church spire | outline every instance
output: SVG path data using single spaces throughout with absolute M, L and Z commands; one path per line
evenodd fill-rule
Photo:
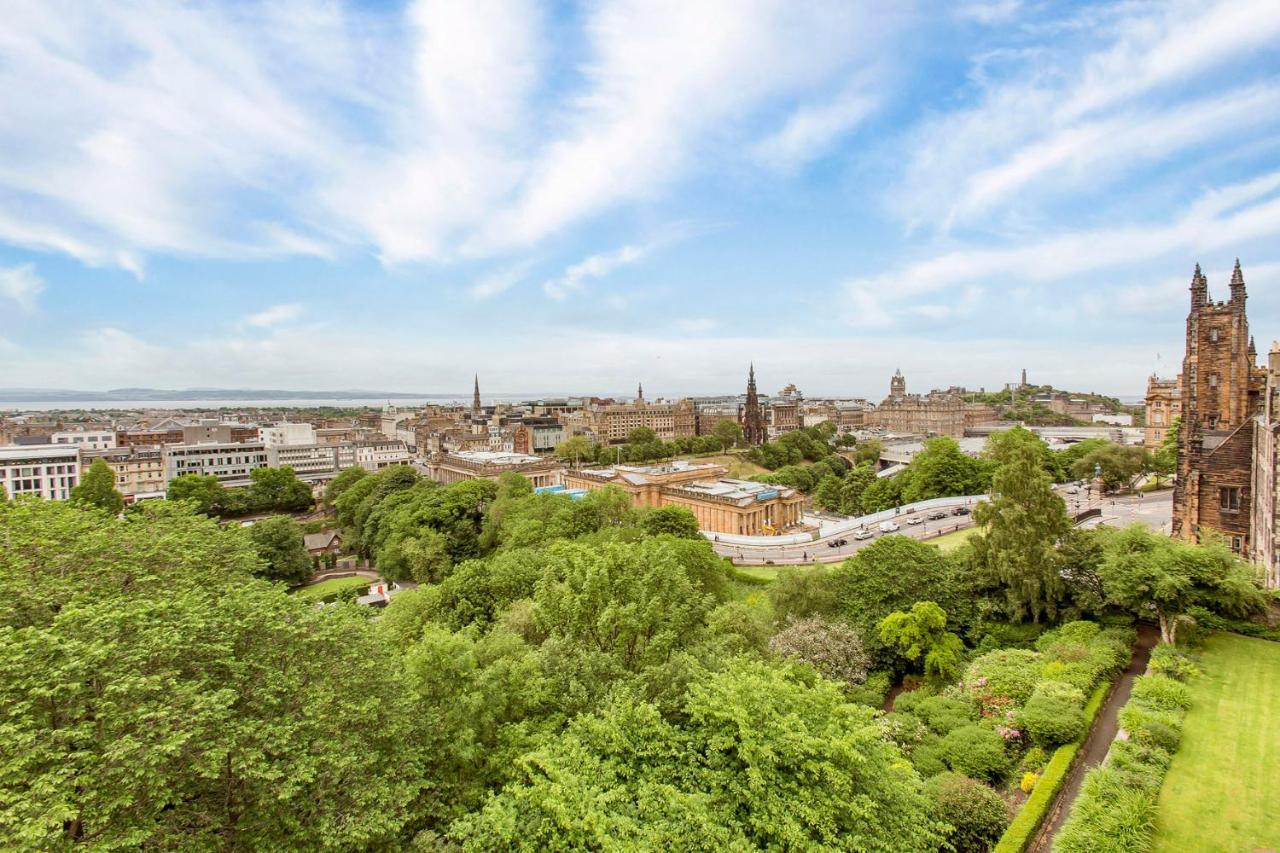
M 1191 307 L 1193 311 L 1203 307 L 1207 305 L 1209 300 L 1207 285 L 1207 281 L 1202 272 L 1199 263 L 1197 263 L 1194 270 L 1190 288 L 1191 292 Z
M 1238 257 L 1235 262 L 1234 268 L 1230 284 L 1230 299 L 1232 304 L 1237 304 L 1243 306 L 1246 299 L 1246 292 L 1241 265 Z
M 476 373 L 474 381 L 474 386 L 472 406 L 472 414 L 478 416 L 481 411 L 481 401 L 478 380 L 478 373 Z
M 749 368 L 749 375 L 746 396 L 742 416 L 742 425 L 744 442 L 748 447 L 763 444 L 766 439 L 762 408 L 759 402 L 753 361 Z
M 638 383 L 637 398 L 637 402 L 644 402 L 643 386 L 642 383 Z

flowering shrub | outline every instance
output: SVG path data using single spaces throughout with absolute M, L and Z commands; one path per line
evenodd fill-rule
M 985 715 L 994 705 L 1007 704 L 1021 705 L 1029 698 L 1039 678 L 1040 655 L 1032 651 L 1020 649 L 1003 649 L 983 655 L 972 662 L 966 670 L 963 682 L 967 690 L 982 707 Z
M 852 687 L 862 684 L 867 678 L 870 662 L 861 637 L 853 628 L 816 617 L 811 617 L 791 622 L 768 642 L 770 650 L 780 655 L 797 659 L 809 664 L 825 677 Z
M 1023 774 L 1019 787 L 1022 791 L 1029 794 L 1034 788 L 1040 777 L 1037 773 L 1031 772 L 1027 772 Z

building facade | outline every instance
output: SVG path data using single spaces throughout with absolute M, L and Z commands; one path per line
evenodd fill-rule
M 166 486 L 178 477 L 187 474 L 214 476 L 222 483 L 229 486 L 243 486 L 249 483 L 252 470 L 268 466 L 269 457 L 266 446 L 260 441 L 243 443 L 216 443 L 172 445 L 164 447 L 165 477 Z
M 102 459 L 112 470 L 115 477 L 115 487 L 128 503 L 165 497 L 166 486 L 163 451 L 158 447 L 121 447 L 96 451 L 85 451 L 82 457 L 82 465 L 87 469 L 95 459 Z
M 41 445 L 0 447 L 0 485 L 9 499 L 24 495 L 34 495 L 49 500 L 65 500 L 69 498 L 71 489 L 78 485 L 81 466 L 81 450 L 78 446 L 45 444 Z
M 967 421 L 967 406 L 961 389 L 935 390 L 926 395 L 907 394 L 905 378 L 899 369 L 891 378 L 889 395 L 874 409 L 864 414 L 863 423 L 865 427 L 879 429 L 892 433 L 949 436 L 955 438 L 963 437 Z
M 57 445 L 74 445 L 86 450 L 102 450 L 116 447 L 116 434 L 114 430 L 66 430 L 53 433 L 50 437 L 50 443 Z
M 1249 556 L 1255 551 L 1252 538 L 1255 419 L 1262 413 L 1266 382 L 1265 372 L 1256 365 L 1256 352 L 1249 331 L 1246 309 L 1247 293 L 1238 260 L 1229 287 L 1229 300 L 1216 302 L 1210 300 L 1207 282 L 1197 264 L 1191 283 L 1191 307 L 1186 324 L 1186 348 L 1179 384 L 1181 409 L 1172 528 L 1173 536 L 1195 542 L 1211 534 L 1221 535 L 1235 552 Z
M 1252 516 L 1252 560 L 1262 568 L 1265 584 L 1272 589 L 1280 588 L 1280 343 L 1273 343 L 1268 356 L 1266 382 L 1262 413 L 1254 422 L 1254 462 L 1251 483 L 1253 499 Z
M 636 507 L 682 506 L 692 511 L 702 531 L 746 535 L 773 535 L 801 526 L 804 496 L 794 489 L 726 477 L 727 469 L 715 464 L 677 461 L 658 465 L 620 465 L 608 468 L 594 468 L 566 471 L 564 477 L 567 488 L 591 490 L 615 486 L 628 494 Z
M 444 484 L 477 479 L 497 480 L 503 473 L 516 473 L 528 479 L 535 488 L 562 485 L 564 467 L 554 460 L 528 454 L 499 452 L 481 450 L 434 454 L 428 465 L 428 476 L 437 482 Z
M 1148 379 L 1147 389 L 1145 397 L 1145 409 L 1144 446 L 1151 451 L 1158 449 L 1164 442 L 1172 425 L 1181 415 L 1181 400 L 1180 377 L 1169 379 L 1163 379 L 1153 374 Z

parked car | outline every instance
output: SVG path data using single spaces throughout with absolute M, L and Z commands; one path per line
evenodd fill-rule
M 930 512 L 927 516 L 927 520 L 936 520 L 945 519 L 948 515 L 946 511 L 942 510 L 937 510 Z
M 918 525 L 924 522 L 924 516 L 911 516 L 905 521 L 909 525 Z
M 962 516 L 969 515 L 971 511 L 969 507 L 965 506 L 956 506 L 952 511 L 952 516 Z
M 866 529 L 860 529 L 854 536 L 855 540 L 865 540 L 873 538 L 875 534 L 871 531 Z
M 880 523 L 879 528 L 882 533 L 892 533 L 900 530 L 900 525 L 892 521 L 885 521 Z

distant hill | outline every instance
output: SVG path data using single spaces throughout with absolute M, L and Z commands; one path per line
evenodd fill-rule
M 333 399 L 339 400 L 358 399 L 396 399 L 438 397 L 451 398 L 463 396 L 462 394 L 432 394 L 363 390 L 305 391 L 274 389 L 245 389 L 199 388 L 178 389 L 124 388 L 98 391 L 34 388 L 0 388 L 0 402 L 49 402 L 70 401 L 103 402 L 138 401 L 238 400 Z

